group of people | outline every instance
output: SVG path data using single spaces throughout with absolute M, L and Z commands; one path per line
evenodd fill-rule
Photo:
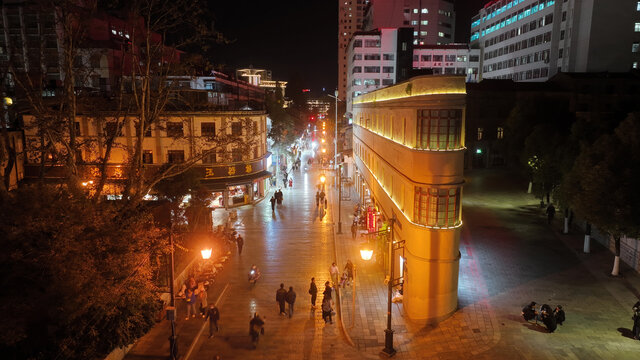
M 270 200 L 272 211 L 273 212 L 275 211 L 276 203 L 278 204 L 276 205 L 282 205 L 283 199 L 283 193 L 281 189 L 279 188 L 274 194 L 271 198 Z
M 325 281 L 325 288 L 323 292 L 323 297 L 321 305 L 322 317 L 326 324 L 327 323 L 333 324 L 332 318 L 333 312 L 333 307 L 332 292 L 333 290 L 329 281 Z M 316 304 L 318 289 L 315 282 L 315 278 L 313 276 L 311 279 L 310 286 L 308 291 L 311 296 L 311 308 L 315 309 L 317 308 Z
M 346 260 L 348 261 L 343 269 L 341 276 L 338 268 L 335 262 L 330 266 L 329 270 L 333 283 L 339 287 L 343 288 L 350 285 L 354 278 L 354 264 L 350 260 Z
M 321 204 L 325 209 L 327 206 L 327 198 L 325 193 L 324 190 L 320 189 L 316 192 L 316 207 L 320 206 Z
M 282 317 L 287 315 L 291 318 L 294 312 L 294 306 L 296 299 L 296 294 L 291 285 L 288 291 L 284 288 L 284 283 L 280 283 L 280 287 L 276 292 L 276 301 L 279 307 L 279 313 Z M 285 303 L 288 304 L 288 311 L 285 311 Z
M 523 308 L 522 313 L 523 318 L 527 321 L 533 320 L 542 321 L 549 332 L 552 333 L 556 330 L 558 324 L 562 326 L 565 319 L 565 313 L 561 305 L 557 305 L 556 309 L 552 309 L 548 304 L 543 304 L 537 311 L 536 307 L 537 303 L 533 300 L 531 303 Z
M 191 318 L 195 318 L 198 313 L 205 317 L 207 305 L 207 292 L 203 283 L 197 283 L 194 277 L 191 275 L 183 285 L 181 289 L 178 293 L 178 297 L 184 299 L 186 305 L 187 313 L 185 320 L 189 320 Z M 196 311 L 196 305 L 198 305 L 198 311 Z

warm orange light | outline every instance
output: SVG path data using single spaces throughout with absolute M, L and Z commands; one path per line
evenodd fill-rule
M 201 250 L 201 252 L 202 258 L 206 260 L 210 258 L 212 253 L 212 249 L 210 247 L 209 249 L 205 249 Z
M 323 148 L 322 151 L 322 153 L 326 153 L 326 149 Z
M 323 130 L 322 132 L 324 136 L 326 134 L 327 133 Z
M 323 137 L 321 140 L 322 143 L 325 143 L 325 139 Z
M 90 181 L 82 182 L 81 184 L 86 187 L 86 186 L 94 184 L 93 183 L 93 182 L 91 179 Z
M 366 261 L 368 261 L 372 258 L 373 250 L 369 249 L 361 249 L 360 252 L 361 258 Z
M 320 178 L 321 183 L 325 183 L 326 179 L 326 178 L 323 174 Z

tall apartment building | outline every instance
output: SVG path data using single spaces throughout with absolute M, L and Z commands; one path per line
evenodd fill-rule
M 471 29 L 471 46 L 481 50 L 481 78 L 511 79 L 515 81 L 544 81 L 559 72 L 598 72 L 602 71 L 623 72 L 637 67 L 640 60 L 640 2 L 636 0 L 603 1 L 599 0 L 495 0 L 486 4 L 472 20 Z
M 413 27 L 413 45 L 430 45 L 447 44 L 454 41 L 455 20 L 454 1 L 450 0 L 372 0 L 371 4 L 367 7 L 364 20 L 364 31 L 372 30 L 380 28 L 390 28 Z
M 348 60 L 348 80 L 346 96 L 347 112 L 351 112 L 353 99 L 360 95 L 382 87 L 392 85 L 400 81 L 407 79 L 410 75 L 412 56 L 413 52 L 411 28 L 384 28 L 379 30 L 355 33 L 349 45 L 347 54 Z
M 380 213 L 382 221 L 393 227 L 394 248 L 403 245 L 403 249 L 394 252 L 396 268 L 393 272 L 404 281 L 403 307 L 410 318 L 433 320 L 445 318 L 457 309 L 458 270 L 460 258 L 459 245 L 461 230 L 461 203 L 465 146 L 464 129 L 466 86 L 463 76 L 418 76 L 404 82 L 359 96 L 354 101 L 353 150 L 357 171 L 354 177 L 354 185 L 362 204 L 369 204 L 367 212 Z M 387 259 L 389 245 L 376 243 L 377 259 Z
M 479 78 L 480 49 L 471 49 L 468 44 L 447 44 L 445 45 L 420 45 L 414 46 L 413 57 L 413 69 L 430 69 L 434 75 L 438 75 L 442 74 L 449 75 L 465 75 L 467 82 L 477 82 Z
M 347 85 L 347 47 L 351 38 L 355 32 L 363 30 L 363 22 L 365 7 L 369 2 L 369 0 L 338 0 L 338 7 L 339 11 L 338 16 L 339 19 L 338 24 L 338 97 L 344 101 Z

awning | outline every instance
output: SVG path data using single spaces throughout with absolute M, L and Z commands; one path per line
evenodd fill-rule
M 254 174 L 240 176 L 209 180 L 205 179 L 201 180 L 200 184 L 210 191 L 222 191 L 226 190 L 229 186 L 244 185 L 253 183 L 255 181 L 264 179 L 268 178 L 272 176 L 271 172 L 265 170 Z

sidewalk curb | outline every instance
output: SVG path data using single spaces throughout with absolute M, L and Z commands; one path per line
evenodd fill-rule
M 183 360 L 188 360 L 192 353 L 195 347 L 203 332 L 207 325 L 207 321 L 204 321 L 200 329 L 191 344 L 188 350 L 182 359 Z M 220 301 L 225 294 L 230 285 L 227 283 L 213 305 L 217 306 Z
M 339 316 L 339 320 L 341 331 L 348 344 L 357 349 L 355 344 L 349 334 L 344 325 L 342 307 L 341 309 L 340 288 L 336 286 L 336 293 L 337 301 L 336 303 L 338 308 Z M 334 214 L 335 211 L 332 211 L 332 216 L 334 219 L 332 227 L 332 232 L 334 247 L 334 255 L 336 263 L 339 263 L 338 260 L 336 229 L 336 224 Z M 337 196 L 336 191 L 332 190 L 335 196 Z M 335 206 L 335 202 L 331 205 Z M 340 207 L 339 200 L 338 202 L 337 202 Z

